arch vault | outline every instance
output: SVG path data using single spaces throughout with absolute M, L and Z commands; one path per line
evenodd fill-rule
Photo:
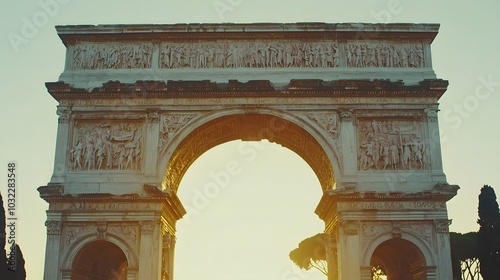
M 92 273 L 113 274 L 116 279 L 174 279 L 173 268 L 176 223 L 186 212 L 176 194 L 179 183 L 189 166 L 205 151 L 224 142 L 239 139 L 246 141 L 267 139 L 290 149 L 303 158 L 317 175 L 324 192 L 315 212 L 325 223 L 325 232 L 329 238 L 327 252 L 330 269 L 329 279 L 371 279 L 371 265 L 380 266 L 392 275 L 411 275 L 416 279 L 452 279 L 446 202 L 456 194 L 458 187 L 448 184 L 442 169 L 437 115 L 439 98 L 446 90 L 448 81 L 436 78 L 431 62 L 431 44 L 440 26 L 431 24 L 340 24 L 302 23 L 298 24 L 203 24 L 58 26 L 57 31 L 66 48 L 66 64 L 58 82 L 45 83 L 48 91 L 59 103 L 57 110 L 59 117 L 54 170 L 50 183 L 39 188 L 40 196 L 50 204 L 47 213 L 47 245 L 44 280 L 83 279 Z M 106 248 L 106 261 L 94 265 L 90 257 L 101 248 Z M 404 259 L 387 256 L 401 254 L 401 247 L 413 253 Z

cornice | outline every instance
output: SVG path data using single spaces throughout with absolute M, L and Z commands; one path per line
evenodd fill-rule
M 58 101 L 72 99 L 145 98 L 215 98 L 256 97 L 396 97 L 432 97 L 439 99 L 446 90 L 448 85 L 448 81 L 439 79 L 422 81 L 415 85 L 407 85 L 399 81 L 395 82 L 384 80 L 338 80 L 334 81 L 312 80 L 292 80 L 286 87 L 275 88 L 270 81 L 250 81 L 245 83 L 237 81 L 231 81 L 227 83 L 218 83 L 207 81 L 138 81 L 132 84 L 110 81 L 97 88 L 90 90 L 75 88 L 63 82 L 47 82 L 46 86 L 50 94 Z
M 320 38 L 324 39 L 347 40 L 381 39 L 416 40 L 424 40 L 432 42 L 439 31 L 439 24 L 414 24 L 402 23 L 382 24 L 360 23 L 315 23 L 305 22 L 303 23 L 253 23 L 249 24 L 229 23 L 218 24 L 214 23 L 164 24 L 150 24 L 130 25 L 126 24 L 106 25 L 80 25 L 56 26 L 57 33 L 65 45 L 71 44 L 81 41 L 107 41 L 112 40 L 116 41 L 159 40 L 202 40 L 225 39 L 229 40 L 248 39 L 291 39 L 295 38 L 306 39 Z

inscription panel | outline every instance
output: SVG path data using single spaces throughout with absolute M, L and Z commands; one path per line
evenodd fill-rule
M 51 204 L 51 210 L 74 210 L 97 211 L 101 211 L 105 210 L 107 211 L 111 210 L 122 211 L 145 210 L 152 210 L 156 207 L 151 203 L 143 203 L 119 202 L 96 202 L 81 201 L 77 202 L 55 203 Z
M 371 201 L 373 202 L 367 201 L 369 202 L 352 202 L 338 203 L 338 209 L 341 210 L 409 210 L 445 210 L 446 206 L 445 202 L 431 201 Z

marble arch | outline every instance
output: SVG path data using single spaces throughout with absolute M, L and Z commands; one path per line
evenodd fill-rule
M 405 243 L 426 258 L 424 263 L 414 262 L 412 271 L 426 271 L 422 279 L 452 279 L 447 202 L 457 194 L 458 186 L 449 184 L 443 171 L 438 121 L 439 99 L 447 91 L 448 81 L 438 78 L 432 67 L 431 45 L 439 30 L 438 24 L 294 23 L 281 24 L 265 23 L 261 24 L 208 24 L 57 26 L 57 32 L 66 48 L 66 59 L 63 71 L 57 81 L 46 83 L 47 90 L 57 102 L 58 125 L 53 173 L 49 183 L 37 189 L 47 204 L 47 237 L 44 280 L 72 279 L 72 259 L 90 242 L 108 241 L 118 246 L 129 259 L 126 280 L 149 279 L 174 280 L 173 265 L 177 221 L 187 213 L 176 193 L 179 182 L 189 165 L 204 152 L 215 145 L 235 139 L 250 140 L 268 139 L 294 151 L 311 166 L 321 183 L 323 194 L 315 212 L 325 223 L 329 280 L 371 280 L 370 268 L 372 256 L 380 246 L 388 252 Z M 391 259 L 385 259 L 385 266 L 394 267 Z
M 294 118 L 283 112 L 256 109 L 246 113 L 244 109 L 236 109 L 222 112 L 217 112 L 212 116 L 200 121 L 201 125 L 194 127 L 187 133 L 178 132 L 183 142 L 166 150 L 165 154 L 170 156 L 165 160 L 169 162 L 161 167 L 166 165 L 162 182 L 162 188 L 177 190 L 183 175 L 191 164 L 207 150 L 220 144 L 234 140 L 257 141 L 265 139 L 283 146 L 295 152 L 306 161 L 317 175 L 324 190 L 333 188 L 336 180 L 333 166 L 338 166 L 334 147 L 327 146 L 326 141 L 321 134 L 313 128 L 311 124 L 303 120 Z

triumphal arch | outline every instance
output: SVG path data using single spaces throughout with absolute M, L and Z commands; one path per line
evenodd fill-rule
M 181 179 L 191 164 L 208 149 L 231 140 L 255 141 L 266 139 L 288 148 L 304 159 L 317 175 L 324 194 L 316 209 L 317 214 L 325 223 L 330 279 L 372 279 L 371 268 L 379 266 L 392 279 L 451 279 L 450 250 L 446 202 L 456 194 L 458 187 L 448 184 L 443 172 L 438 124 L 438 101 L 447 88 L 448 82 L 436 77 L 431 64 L 431 44 L 440 26 L 433 24 L 330 24 L 319 23 L 267 24 L 211 24 L 58 26 L 57 31 L 66 48 L 65 67 L 58 81 L 46 83 L 48 91 L 59 103 L 56 111 L 59 116 L 54 171 L 50 182 L 39 189 L 41 197 L 48 202 L 45 280 L 64 279 L 173 279 L 173 269 L 176 223 L 186 212 L 176 194 Z

